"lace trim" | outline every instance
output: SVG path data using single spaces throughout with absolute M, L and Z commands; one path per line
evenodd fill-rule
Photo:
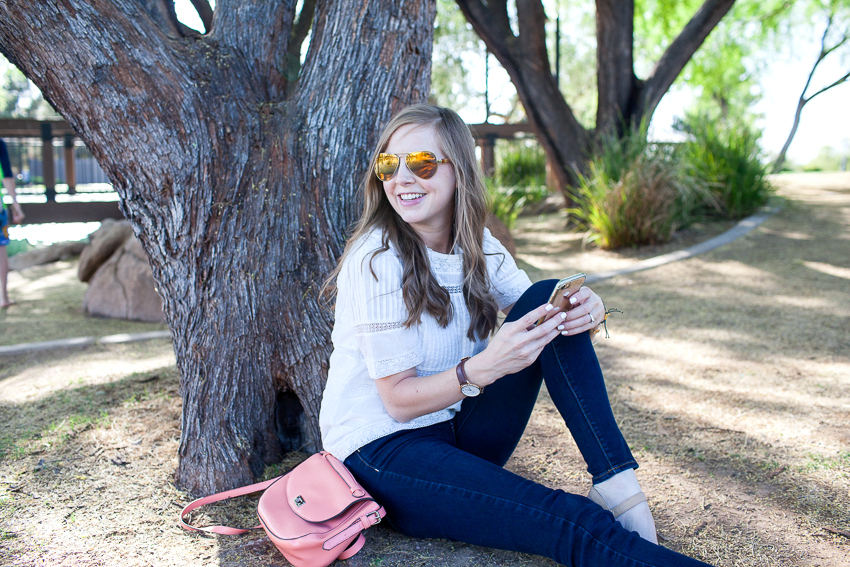
M 354 326 L 356 334 L 373 333 L 402 328 L 405 324 L 398 322 L 387 322 L 383 323 L 378 323 L 362 324 Z
M 462 285 L 458 286 L 443 286 L 446 291 L 451 294 L 456 293 L 462 293 L 463 289 Z
M 372 370 L 372 376 L 376 379 L 382 378 L 415 367 L 422 362 L 422 354 L 418 351 L 414 351 L 398 357 L 369 362 L 367 361 Z
M 462 272 L 463 266 L 463 257 L 460 255 L 448 256 L 450 255 L 438 255 L 434 253 L 429 254 L 429 260 L 434 271 L 444 273 L 455 273 Z

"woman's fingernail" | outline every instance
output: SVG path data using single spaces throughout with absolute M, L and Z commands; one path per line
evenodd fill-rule
M 564 312 L 563 311 L 560 315 L 561 318 L 564 319 L 566 318 L 567 314 Z
M 553 305 L 551 304 L 547 304 L 545 308 L 545 309 L 547 312 L 552 310 L 553 309 Z
M 570 303 L 572 304 L 576 304 L 577 302 L 577 298 L 573 296 L 574 297 L 570 297 Z
M 569 331 L 563 331 L 561 334 L 564 336 L 568 336 L 569 335 Z
M 556 328 L 560 331 L 564 330 L 564 325 L 560 325 Z

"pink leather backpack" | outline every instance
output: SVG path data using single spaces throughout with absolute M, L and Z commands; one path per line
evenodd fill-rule
M 182 526 L 188 530 L 227 534 L 243 534 L 262 527 L 278 549 L 294 567 L 325 567 L 337 559 L 346 559 L 354 555 L 364 546 L 365 538 L 361 531 L 380 522 L 385 512 L 355 479 L 343 464 L 329 453 L 322 452 L 312 456 L 288 473 L 275 479 L 197 499 L 183 509 L 180 517 Z M 258 504 L 258 514 L 261 525 L 246 530 L 224 526 L 194 527 L 188 524 L 185 519 L 188 513 L 202 505 L 264 490 Z

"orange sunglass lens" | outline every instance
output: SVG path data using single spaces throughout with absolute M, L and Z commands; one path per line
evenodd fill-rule
M 399 160 L 397 156 L 393 154 L 380 153 L 376 161 L 375 170 L 376 176 L 383 181 L 387 181 L 392 178 L 399 166 Z
M 435 175 L 438 166 L 436 157 L 433 153 L 425 151 L 421 151 L 408 154 L 406 158 L 406 163 L 411 172 L 415 175 L 423 179 L 429 179 Z

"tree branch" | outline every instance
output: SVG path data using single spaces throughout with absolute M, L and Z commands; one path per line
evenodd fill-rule
M 0 50 L 10 53 L 18 66 L 73 127 L 106 170 L 123 199 L 137 199 L 140 194 L 153 193 L 164 181 L 160 176 L 171 167 L 174 158 L 164 150 L 171 145 L 192 145 L 192 133 L 198 129 L 197 116 L 193 121 L 175 101 L 191 100 L 195 88 L 189 77 L 194 62 L 189 54 L 175 52 L 162 29 L 155 24 L 147 11 L 139 10 L 138 0 L 69 0 L 60 8 L 56 4 L 42 3 L 34 10 L 30 0 L 6 0 L 0 4 Z M 138 153 L 142 141 L 149 159 L 131 163 L 115 157 Z M 104 116 L 122 117 L 133 116 L 132 120 L 104 120 Z M 128 179 L 146 180 L 142 186 L 129 184 Z M 94 97 L 98 104 L 78 105 Z
M 542 3 L 538 0 L 517 0 L 517 14 L 519 33 L 518 42 L 524 58 L 532 67 L 536 73 L 551 73 L 546 45 L 545 23 L 546 17 Z
M 846 34 L 838 44 L 830 48 L 826 48 L 826 39 L 833 22 L 833 14 L 829 14 L 827 24 L 822 35 L 820 52 L 808 75 L 806 82 L 799 97 L 792 128 L 772 167 L 772 173 L 777 173 L 782 170 L 787 152 L 796 134 L 801 118 L 803 107 L 810 101 L 817 96 L 830 89 L 847 81 L 850 76 L 850 71 L 841 77 L 828 86 L 822 88 L 807 98 L 805 94 L 809 87 L 818 66 L 825 58 L 828 54 L 841 45 L 848 39 Z
M 155 23 L 168 37 L 175 38 L 183 36 L 181 25 L 176 16 L 173 0 L 137 0 L 138 4 L 142 7 Z
M 210 5 L 208 0 L 191 0 L 191 2 L 198 14 L 205 28 L 206 33 L 209 33 L 211 29 L 213 20 L 213 10 Z
M 514 45 L 515 37 L 511 28 L 505 1 L 488 2 L 489 9 L 479 0 L 456 0 L 457 5 L 480 38 L 484 41 L 490 51 L 501 61 L 512 57 L 511 51 Z
M 455 0 L 475 30 L 508 73 L 522 103 L 529 122 L 550 159 L 559 184 L 563 189 L 573 180 L 574 170 L 582 159 L 588 147 L 589 136 L 560 92 L 551 73 L 545 48 L 545 35 L 543 27 L 545 13 L 539 0 L 520 0 L 517 5 L 520 30 L 519 39 L 514 35 L 510 27 L 505 2 L 488 2 L 487 8 L 480 0 Z
M 240 56 L 241 62 L 249 68 L 257 80 L 257 84 L 252 85 L 260 97 L 271 102 L 282 101 L 286 91 L 286 81 L 287 49 L 295 15 L 296 0 L 269 1 L 219 0 L 213 15 L 211 38 L 227 46 Z
M 639 115 L 650 118 L 661 99 L 681 72 L 684 67 L 711 32 L 732 7 L 736 0 L 706 0 L 700 8 L 676 38 L 668 47 L 643 85 L 638 99 Z
M 819 90 L 804 100 L 807 102 L 826 91 L 847 81 L 850 77 L 850 71 L 843 76 L 834 82 L 827 86 Z

